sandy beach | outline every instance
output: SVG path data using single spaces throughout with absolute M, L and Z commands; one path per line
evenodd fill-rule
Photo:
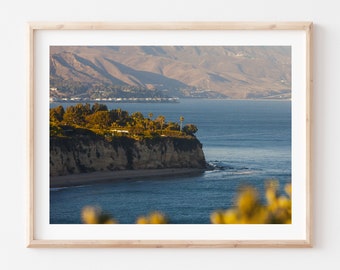
M 101 183 L 105 183 L 118 180 L 135 179 L 145 179 L 157 177 L 165 177 L 187 175 L 195 175 L 203 173 L 205 171 L 204 169 L 190 168 L 170 168 L 168 169 L 158 169 L 136 170 L 127 170 L 104 172 L 98 172 L 79 174 L 75 174 L 63 176 L 50 177 L 50 188 L 56 188 L 74 186 L 93 184 Z

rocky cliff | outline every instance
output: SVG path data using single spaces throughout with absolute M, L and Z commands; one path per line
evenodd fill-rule
M 60 137 L 51 137 L 50 142 L 50 176 L 56 176 L 99 171 L 130 170 L 141 169 L 188 168 L 204 168 L 206 164 L 204 155 L 201 143 L 195 138 L 180 138 L 160 137 L 152 139 L 136 140 L 125 137 L 115 138 L 111 143 L 101 137 L 85 136 L 81 137 L 62 138 Z

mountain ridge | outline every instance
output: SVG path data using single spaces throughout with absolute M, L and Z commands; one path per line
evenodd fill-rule
M 92 98 L 104 95 L 112 96 L 118 94 L 111 91 L 113 86 L 126 92 L 133 90 L 143 89 L 163 96 L 191 97 L 226 98 L 269 98 L 273 97 L 290 98 L 291 86 L 291 46 L 50 46 L 50 88 L 56 88 L 66 96 L 77 96 L 82 95 Z

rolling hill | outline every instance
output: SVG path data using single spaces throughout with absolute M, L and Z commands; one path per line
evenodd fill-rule
M 286 46 L 151 46 L 50 46 L 50 78 L 51 96 L 68 97 L 74 96 L 78 97 L 127 96 L 165 96 L 188 97 L 228 98 L 240 99 L 255 98 L 290 98 L 291 90 L 291 48 Z

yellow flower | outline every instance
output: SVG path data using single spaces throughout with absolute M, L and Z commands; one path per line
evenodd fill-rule
M 230 209 L 226 211 L 225 211 L 223 215 L 223 223 L 226 224 L 236 224 L 238 223 L 238 219 L 237 212 L 235 209 Z
M 237 202 L 237 206 L 240 211 L 241 214 L 249 215 L 257 205 L 258 203 L 258 195 L 255 189 L 250 187 L 247 187 L 243 189 L 238 197 Z
M 166 218 L 165 217 L 162 213 L 158 212 L 154 212 L 152 213 L 151 213 L 149 218 L 150 222 L 150 224 L 166 224 L 167 222 Z
M 140 218 L 139 216 L 136 222 L 138 224 L 148 224 L 149 223 L 147 218 L 145 216 L 141 216 Z
M 107 220 L 103 223 L 106 224 L 117 224 L 117 221 L 114 219 L 111 218 Z
M 136 223 L 139 224 L 167 224 L 167 219 L 163 213 L 159 212 L 156 211 L 151 213 L 147 216 L 142 216 L 138 217 Z
M 292 185 L 291 184 L 287 184 L 285 187 L 285 191 L 291 198 L 292 192 Z
M 98 209 L 94 207 L 91 206 L 87 206 L 83 208 L 82 213 L 82 219 L 85 224 L 97 224 L 98 222 Z
M 210 217 L 210 219 L 211 223 L 216 224 L 221 224 L 225 223 L 223 221 L 223 217 L 221 212 L 219 211 L 215 211 L 217 212 L 213 212 Z
M 274 202 L 275 202 L 276 198 L 276 192 L 275 190 L 271 188 L 267 188 L 266 191 L 266 197 L 268 204 L 270 204 Z
M 266 197 L 268 204 L 274 203 L 277 197 L 277 190 L 279 186 L 278 182 L 274 180 L 269 180 L 266 184 Z
M 89 206 L 87 206 L 83 208 L 81 215 L 83 223 L 88 224 L 116 224 L 117 222 L 116 220 L 112 218 L 109 214 L 103 213 L 101 209 L 97 207 Z
M 253 215 L 250 223 L 255 224 L 263 224 L 268 223 L 268 219 L 269 213 L 265 207 L 262 206 L 257 208 Z
M 278 206 L 281 208 L 283 208 L 287 210 L 290 210 L 291 206 L 291 199 L 290 201 L 287 197 L 283 196 L 280 196 L 278 199 Z

